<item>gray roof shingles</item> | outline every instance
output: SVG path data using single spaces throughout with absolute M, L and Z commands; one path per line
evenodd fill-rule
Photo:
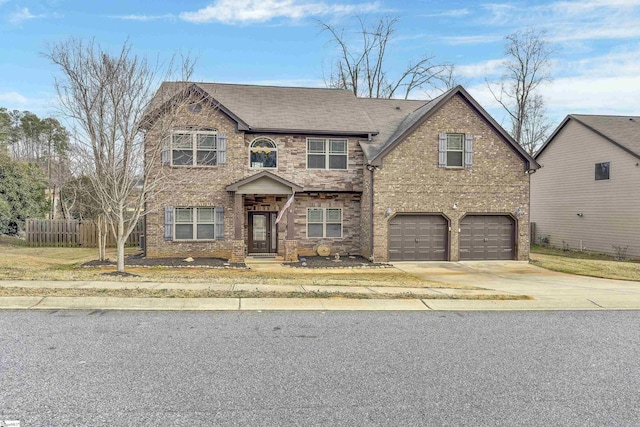
M 357 98 L 351 91 L 338 89 L 270 86 L 216 83 L 182 82 L 163 82 L 151 104 L 153 110 L 189 87 L 216 103 L 245 129 L 254 132 L 270 132 L 336 135 L 358 135 L 363 137 L 360 143 L 366 157 L 370 162 L 399 140 L 422 119 L 429 114 L 443 99 L 456 93 L 468 94 L 459 86 L 449 90 L 431 100 L 408 100 Z M 535 162 L 518 147 L 515 148 L 528 160 Z M 506 141 L 517 146 L 503 130 Z M 487 115 L 480 106 L 480 114 Z M 369 140 L 364 138 L 371 136 Z

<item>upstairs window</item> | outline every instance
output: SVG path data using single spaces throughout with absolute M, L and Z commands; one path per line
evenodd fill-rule
M 307 140 L 307 169 L 331 169 L 346 170 L 348 163 L 348 144 L 347 139 L 327 139 L 311 138 Z
M 610 162 L 604 162 L 602 163 L 596 163 L 595 166 L 595 180 L 609 180 L 610 178 Z
M 162 161 L 164 165 L 183 166 L 197 166 L 204 167 L 215 166 L 226 163 L 226 136 L 213 131 L 175 131 L 170 135 L 170 139 L 162 154 Z
M 277 168 L 277 145 L 272 140 L 265 138 L 261 138 L 252 142 L 250 146 L 250 168 Z
M 439 167 L 448 168 L 468 168 L 472 167 L 473 159 L 473 136 L 470 134 L 448 133 L 446 134 L 439 134 Z

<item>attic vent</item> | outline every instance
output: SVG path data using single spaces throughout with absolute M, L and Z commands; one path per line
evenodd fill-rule
M 202 109 L 202 105 L 199 103 L 191 103 L 193 104 L 189 104 L 187 108 L 188 108 L 189 112 L 194 113 L 194 114 L 199 113 Z

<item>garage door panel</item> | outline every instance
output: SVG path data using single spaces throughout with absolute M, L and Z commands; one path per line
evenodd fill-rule
M 509 216 L 503 215 L 469 215 L 462 220 L 460 226 L 460 260 L 509 260 L 514 259 L 514 237 L 515 223 Z
M 399 215 L 392 219 L 390 224 L 389 243 L 389 259 L 392 261 L 399 261 L 446 260 L 446 250 L 448 229 L 447 222 L 441 215 L 418 215 Z

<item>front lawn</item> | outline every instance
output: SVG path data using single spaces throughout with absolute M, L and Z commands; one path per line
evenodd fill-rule
M 276 266 L 267 270 L 249 270 L 197 268 L 147 267 L 127 267 L 126 271 L 137 276 L 129 277 L 106 276 L 102 273 L 115 271 L 115 267 L 76 267 L 96 258 L 97 248 L 57 248 L 21 246 L 0 241 L 0 280 L 61 280 L 157 282 L 206 283 L 231 284 L 274 284 L 342 286 L 386 286 L 401 287 L 474 289 L 466 286 L 426 280 L 393 268 L 371 269 L 308 269 Z M 115 259 L 115 251 L 108 250 L 108 257 Z
M 615 260 L 613 256 L 599 253 L 584 251 L 565 250 L 539 246 L 540 245 L 532 245 L 530 256 L 531 261 L 534 265 L 551 270 L 566 273 L 603 278 L 636 281 L 640 281 L 640 264 L 637 260 L 621 261 Z

